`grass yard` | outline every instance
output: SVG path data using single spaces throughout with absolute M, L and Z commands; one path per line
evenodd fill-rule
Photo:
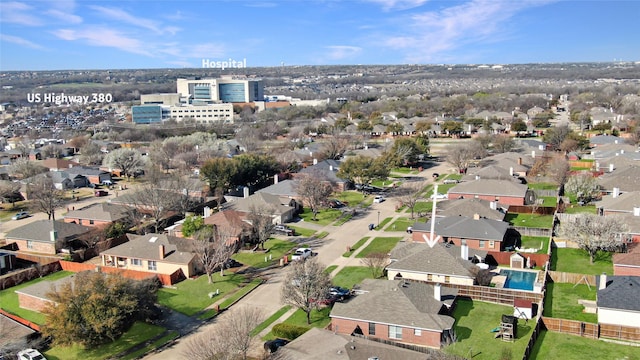
M 330 274 L 339 266 L 337 265 L 330 265 L 332 266 L 328 266 L 324 271 L 325 273 Z
M 176 331 L 171 331 L 166 335 L 156 340 L 142 348 L 136 351 L 130 353 L 120 358 L 122 360 L 131 360 L 140 358 L 143 355 L 158 348 L 171 341 L 179 337 L 179 333 Z
M 265 242 L 265 249 L 269 249 L 267 253 L 257 251 L 255 252 L 240 252 L 233 255 L 232 258 L 246 265 L 258 268 L 263 268 L 271 265 L 276 262 L 297 245 L 289 241 L 272 238 Z M 272 259 L 273 260 L 265 262 L 265 255 L 267 258 L 270 254 Z
M 543 199 L 543 203 L 542 206 L 547 207 L 552 207 L 557 205 L 557 198 L 555 197 L 541 197 L 538 199 Z
M 360 284 L 363 280 L 369 278 L 373 278 L 371 270 L 367 267 L 363 266 L 347 266 L 342 269 L 336 275 L 332 280 L 332 283 L 337 286 L 343 287 L 349 289 L 353 288 L 355 284 Z
M 533 248 L 540 249 L 537 253 L 546 255 L 550 239 L 547 237 L 521 236 L 521 248 Z
M 589 256 L 587 252 L 581 249 L 567 248 L 555 248 L 552 250 L 551 263 L 551 269 L 557 271 L 575 273 L 594 275 L 598 275 L 604 272 L 608 274 L 613 274 L 613 267 L 611 253 L 607 252 L 599 252 L 595 259 L 593 264 L 590 264 Z
M 335 221 L 335 220 L 339 218 L 342 213 L 340 210 L 334 209 L 324 209 L 319 211 L 316 217 L 316 220 L 313 220 L 313 214 L 309 208 L 304 208 L 303 213 L 299 214 L 299 215 L 304 221 L 320 225 L 328 225 Z
M 369 253 L 382 253 L 386 254 L 390 252 L 403 237 L 375 237 L 370 244 L 355 256 L 358 258 L 362 258 L 366 257 Z
M 398 167 L 400 168 L 395 168 L 391 169 L 391 173 L 398 173 L 407 175 L 410 174 L 418 174 L 419 172 L 417 167 Z
M 552 228 L 553 222 L 553 215 L 524 214 L 507 214 L 504 220 L 510 223 L 514 226 L 526 227 L 539 228 Z
M 136 345 L 149 340 L 165 332 L 165 328 L 140 322 L 136 322 L 130 329 L 117 340 L 111 343 L 102 345 L 92 349 L 85 349 L 79 345 L 66 346 L 57 346 L 53 347 L 44 353 L 47 359 L 58 360 L 97 360 L 110 358 Z
M 596 214 L 596 209 L 595 205 L 588 205 L 582 206 L 571 204 L 572 205 L 568 205 L 565 209 L 564 212 L 570 214 L 585 213 Z
M 506 342 L 499 338 L 495 338 L 492 329 L 500 325 L 502 314 L 513 314 L 513 307 L 468 300 L 458 300 L 453 316 L 457 320 L 454 326 L 458 341 L 451 345 L 444 348 L 444 352 L 476 360 L 493 360 L 501 358 L 503 349 L 509 349 L 512 355 L 511 359 L 517 359 L 521 358 L 530 338 L 534 325 L 533 320 L 527 324 L 523 321 L 518 321 L 517 337 L 514 342 Z
M 335 198 L 346 204 L 350 207 L 355 207 L 364 201 L 365 197 L 363 193 L 356 191 L 342 191 L 344 192 L 337 193 L 333 195 Z
M 332 307 L 325 307 L 319 310 L 312 310 L 310 316 L 311 324 L 307 324 L 306 313 L 299 309 L 294 312 L 291 316 L 284 321 L 284 323 L 310 328 L 314 327 L 321 328 L 325 328 L 329 324 L 331 320 L 329 316 Z M 270 332 L 262 338 L 266 340 L 274 339 L 275 337 L 272 332 Z
M 298 236 L 306 237 L 310 237 L 314 235 L 316 231 L 315 230 L 302 227 L 287 225 L 287 226 L 295 231 L 295 235 Z
M 556 190 L 560 187 L 556 184 L 552 183 L 528 183 L 528 188 L 534 190 Z
M 568 360 L 601 359 L 615 359 L 636 360 L 640 360 L 640 347 L 626 346 L 608 342 L 571 335 L 551 332 L 543 329 L 539 335 L 530 357 L 531 360 L 559 359 Z
M 547 282 L 547 290 L 545 294 L 545 303 L 543 315 L 549 317 L 567 319 L 593 323 L 597 323 L 597 314 L 583 313 L 584 306 L 578 303 L 578 299 L 589 300 L 596 300 L 597 289 L 595 284 L 591 284 L 591 289 L 585 284 L 557 283 Z
M 418 202 L 417 202 L 414 208 L 414 215 L 418 216 L 416 215 L 419 213 L 431 213 L 433 206 L 433 202 L 431 201 L 420 201 Z M 410 214 L 410 211 L 407 212 Z
M 399 218 L 390 225 L 383 231 L 406 231 L 408 227 L 413 225 L 414 224 L 416 220 L 412 220 L 408 218 Z
M 19 290 L 42 281 L 53 281 L 64 278 L 73 274 L 73 272 L 65 271 L 60 271 L 48 275 L 44 277 L 35 279 L 17 286 L 0 291 L 0 308 L 8 312 L 19 316 L 27 320 L 40 325 L 44 324 L 46 318 L 44 314 L 34 311 L 24 309 L 19 307 L 18 294 L 15 293 L 15 290 Z
M 388 223 L 393 219 L 389 217 L 390 218 L 385 218 L 376 226 L 376 230 L 380 230 L 384 228 L 386 225 Z
M 341 256 L 346 257 L 350 257 L 353 253 L 355 251 L 363 245 L 369 238 L 370 237 L 364 237 L 362 238 L 352 246 L 350 247 L 350 251 L 347 251 Z
M 230 272 L 226 272 L 226 276 L 222 277 L 217 271 L 214 275 L 214 282 L 208 285 L 208 280 L 206 275 L 202 275 L 196 279 L 187 279 L 175 285 L 175 288 L 161 288 L 158 292 L 158 303 L 189 316 L 194 315 L 230 292 L 241 286 L 246 279 L 244 276 Z M 219 289 L 219 295 L 210 298 L 208 293 L 215 292 Z
M 251 336 L 256 336 L 270 325 L 281 317 L 288 311 L 291 309 L 291 305 L 285 305 L 269 317 L 266 319 L 255 328 L 251 331 Z

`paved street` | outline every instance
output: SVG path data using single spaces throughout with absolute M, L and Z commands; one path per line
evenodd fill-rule
M 354 245 L 358 240 L 366 236 L 373 238 L 377 236 L 406 236 L 405 232 L 383 232 L 368 229 L 369 224 L 376 224 L 389 217 L 395 218 L 407 215 L 395 212 L 396 200 L 389 196 L 385 202 L 374 204 L 367 210 L 359 212 L 355 218 L 339 227 L 311 224 L 297 223 L 296 226 L 307 227 L 322 231 L 326 231 L 330 234 L 323 240 L 312 240 L 309 244 L 317 255 L 317 260 L 326 266 L 338 265 L 337 269 L 331 275 L 335 275 L 343 266 L 362 266 L 359 259 L 355 258 L 356 252 L 349 258 L 342 257 L 348 246 Z M 267 281 L 237 303 L 234 307 L 245 306 L 259 307 L 264 310 L 265 318 L 277 311 L 283 306 L 280 299 L 281 282 L 285 270 L 276 268 L 267 271 L 264 275 L 268 277 Z M 216 325 L 215 319 L 212 323 L 203 326 L 193 333 L 183 337 L 172 346 L 157 354 L 150 354 L 144 359 L 164 360 L 185 358 L 182 353 L 189 339 L 194 336 L 207 331 Z M 446 174 L 451 172 L 451 167 L 445 163 L 439 163 L 434 167 L 425 169 L 419 176 L 430 182 L 433 181 L 431 175 L 435 173 Z M 262 354 L 262 343 L 259 339 L 250 353 L 254 357 Z M 290 314 L 285 314 L 278 321 L 284 321 Z M 260 336 L 266 334 L 271 328 L 267 328 Z M 220 316 L 228 316 L 228 311 Z M 364 249 L 366 245 L 359 249 Z

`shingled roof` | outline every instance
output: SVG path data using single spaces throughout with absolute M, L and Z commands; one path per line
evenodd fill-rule
M 509 224 L 503 221 L 482 218 L 476 219 L 463 216 L 450 216 L 450 217 L 435 218 L 435 223 L 434 230 L 436 234 L 442 237 L 452 237 L 464 239 L 473 239 L 495 241 L 503 241 L 508 228 Z M 431 218 L 428 223 L 416 222 L 413 226 L 413 231 L 430 232 Z
M 459 183 L 459 184 L 451 188 L 448 192 L 450 194 L 461 194 L 498 196 L 497 197 L 503 196 L 525 198 L 528 188 L 526 184 L 520 184 L 510 180 L 481 179 L 472 181 Z
M 101 252 L 100 255 L 105 255 L 158 261 L 177 264 L 187 264 L 191 262 L 195 255 L 191 252 L 192 246 L 192 240 L 175 237 L 164 234 L 159 234 L 151 233 L 142 236 L 127 234 L 129 241 L 123 244 Z M 158 250 L 160 245 L 164 246 L 164 256 L 162 259 Z
M 626 213 L 633 213 L 634 208 L 640 208 L 640 191 L 632 191 L 630 192 L 625 192 L 618 195 L 617 197 L 613 197 L 613 195 L 607 195 L 602 197 L 602 200 L 597 203 L 597 207 L 601 208 L 605 211 L 610 211 Z
M 72 223 L 65 223 L 60 221 L 42 220 L 38 220 L 29 224 L 21 226 L 10 231 L 6 235 L 6 239 L 19 240 L 28 240 L 42 242 L 51 242 L 51 232 L 55 231 L 58 240 L 70 240 L 89 231 L 92 228 Z
M 640 301 L 637 300 L 640 296 L 640 277 L 634 276 L 612 276 L 607 278 L 606 289 L 598 290 L 597 297 L 597 306 L 601 308 L 618 309 L 623 310 L 640 311 Z
M 471 218 L 476 214 L 483 218 L 491 219 L 500 221 L 504 220 L 506 214 L 496 209 L 500 206 L 498 203 L 495 210 L 491 208 L 491 202 L 486 200 L 471 198 L 466 198 L 464 199 L 456 199 L 444 202 L 438 204 L 438 216 L 463 216 Z
M 129 207 L 104 202 L 102 203 L 96 203 L 74 210 L 69 211 L 64 218 L 95 220 L 99 221 L 114 222 L 121 220 L 129 216 Z
M 391 259 L 396 260 L 386 267 L 388 271 L 407 271 L 419 273 L 424 273 L 473 278 L 474 276 L 469 270 L 476 265 L 467 259 L 462 259 L 461 254 L 461 247 L 451 245 L 448 247 L 441 243 L 436 244 L 433 248 L 425 243 L 414 243 L 416 242 L 404 243 L 400 242 L 391 252 Z M 468 248 L 470 258 L 476 255 L 483 259 L 486 257 L 487 252 Z
M 597 180 L 601 187 L 607 190 L 611 190 L 616 187 L 623 191 L 629 192 L 632 191 L 640 191 L 640 166 L 633 166 L 623 169 L 618 169 L 611 173 L 608 173 L 598 178 Z

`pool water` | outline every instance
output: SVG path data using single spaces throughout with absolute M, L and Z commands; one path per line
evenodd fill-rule
M 507 277 L 504 286 L 506 288 L 533 291 L 535 281 L 537 276 L 537 272 L 522 271 L 501 269 L 499 274 Z

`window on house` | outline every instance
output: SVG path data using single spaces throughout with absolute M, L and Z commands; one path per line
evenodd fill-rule
M 375 323 L 369 323 L 368 326 L 369 326 L 369 330 L 368 331 L 369 335 L 375 335 Z
M 157 269 L 157 262 L 155 261 L 148 261 L 148 270 L 156 271 Z
M 402 328 L 398 326 L 389 325 L 389 338 L 394 339 L 402 339 Z
M 89 224 L 92 225 L 94 224 L 94 220 L 89 220 Z
M 29 240 L 27 240 L 27 248 L 29 249 L 33 249 L 33 241 Z
M 131 259 L 131 264 L 134 266 L 142 266 L 142 262 L 141 259 L 137 259 L 133 258 L 135 259 Z
M 495 241 L 490 241 L 489 243 L 489 247 L 492 248 L 494 248 L 495 244 Z
M 421 329 L 414 329 L 414 335 L 417 336 L 421 336 Z
M 479 248 L 485 248 L 485 242 L 484 240 L 480 240 L 479 243 Z

